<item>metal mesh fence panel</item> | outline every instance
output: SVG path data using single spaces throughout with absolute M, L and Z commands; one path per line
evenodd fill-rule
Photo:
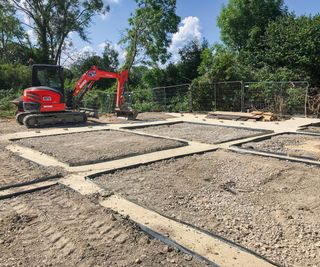
M 103 92 L 99 92 L 99 93 L 85 99 L 83 102 L 84 107 L 98 110 L 100 114 L 101 113 L 113 113 L 115 112 L 116 104 L 116 93 Z M 131 106 L 132 104 L 132 93 L 127 91 L 124 95 L 126 105 Z
M 150 111 L 183 112 L 193 111 L 197 112 L 220 111 L 224 111 L 243 112 L 255 110 L 266 111 L 281 115 L 290 115 L 315 114 L 317 109 L 320 114 L 320 95 L 317 93 L 312 96 L 308 95 L 308 83 L 303 81 L 293 82 L 288 81 L 276 82 L 253 82 L 229 81 L 227 82 L 219 82 L 211 84 L 185 84 L 147 89 L 139 90 L 125 93 L 126 102 L 139 112 Z M 86 100 L 85 107 L 94 108 L 104 113 L 113 113 L 115 109 L 116 93 L 99 92 Z
M 214 111 L 218 110 L 231 111 L 241 111 L 242 103 L 242 82 L 236 81 L 232 82 L 219 82 L 212 84 L 197 84 L 192 86 L 191 100 L 192 106 L 192 111 Z
M 309 86 L 307 82 L 244 82 L 244 110 L 258 110 L 269 111 L 281 115 L 292 115 L 305 114 L 306 116 L 307 110 L 307 98 L 308 86 Z
M 179 85 L 153 88 L 152 93 L 153 111 L 161 111 L 176 112 L 189 111 L 189 105 L 190 97 L 189 92 L 190 84 L 183 84 Z

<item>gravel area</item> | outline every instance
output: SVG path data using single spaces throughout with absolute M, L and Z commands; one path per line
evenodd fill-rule
M 37 164 L 17 156 L 13 153 L 5 149 L 5 145 L 0 143 L 0 188 L 6 186 L 18 183 L 34 181 L 43 178 L 59 175 L 63 175 L 64 171 L 60 168 L 57 168 L 41 166 Z
M 182 253 L 171 247 L 165 245 L 159 241 L 151 239 L 141 231 L 135 224 L 115 213 L 96 204 L 94 197 L 90 200 L 76 193 L 61 186 L 57 186 L 49 189 L 7 200 L 0 201 L 0 266 L 206 266 L 205 264 L 190 256 Z
M 308 132 L 320 134 L 320 123 L 318 124 L 316 124 L 305 127 L 301 127 L 303 128 L 299 131 L 305 132 Z
M 265 141 L 247 143 L 242 145 L 243 148 L 247 148 L 256 150 L 260 151 L 269 152 L 280 154 L 285 154 L 289 156 L 303 157 L 318 160 L 320 160 L 320 136 L 315 136 L 299 134 L 280 134 L 282 135 L 277 135 L 269 139 L 263 140 Z
M 113 160 L 158 151 L 180 147 L 185 145 L 184 143 L 177 141 L 159 138 L 150 137 L 136 134 L 110 130 L 111 131 L 99 131 L 51 136 L 23 139 L 19 140 L 15 143 L 25 146 L 30 147 L 46 154 L 53 156 L 59 160 L 67 163 L 73 166 L 83 165 Z
M 94 180 L 99 185 L 161 213 L 184 221 L 218 234 L 253 250 L 276 262 L 280 263 L 285 266 L 320 266 L 320 189 L 319 168 L 275 159 L 244 154 L 239 154 L 220 150 L 215 152 L 168 160 L 100 176 Z
M 192 141 L 196 141 L 204 143 L 213 144 L 229 141 L 262 134 L 262 131 L 256 131 L 238 128 L 208 125 L 191 123 L 187 123 L 182 123 L 170 124 L 166 125 L 152 126 L 141 128 L 137 128 L 138 131 L 150 134 L 153 134 L 175 138 L 179 138 L 188 140 Z

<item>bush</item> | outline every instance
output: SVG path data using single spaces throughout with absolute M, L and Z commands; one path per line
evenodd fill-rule
M 9 102 L 11 101 L 22 95 L 22 91 L 20 90 L 10 89 L 8 90 L 0 90 L 0 117 L 11 117 L 15 115 L 16 109 L 15 105 Z
M 4 65 L 0 65 L 0 87 L 2 90 L 17 89 L 23 89 L 28 87 L 31 86 L 31 79 L 32 81 L 31 72 L 31 67 L 26 66 L 18 64 L 2 64 Z

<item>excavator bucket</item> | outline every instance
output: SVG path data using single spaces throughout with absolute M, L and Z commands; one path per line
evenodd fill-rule
M 120 118 L 124 118 L 128 120 L 135 120 L 138 114 L 139 113 L 135 110 L 131 109 L 117 109 L 115 110 L 116 112 L 116 116 Z

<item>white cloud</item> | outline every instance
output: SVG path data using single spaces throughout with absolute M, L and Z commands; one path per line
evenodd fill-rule
M 118 57 L 118 59 L 121 66 L 125 61 L 126 55 L 127 55 L 127 51 L 124 49 L 118 44 L 113 44 L 109 42 L 103 42 L 98 45 L 98 48 L 101 53 L 103 52 L 104 48 L 108 43 L 112 45 L 111 46 L 114 50 L 118 52 L 119 56 Z
M 64 48 L 64 50 L 61 57 L 61 64 L 66 67 L 69 67 L 75 62 L 83 57 L 90 55 L 95 55 L 96 53 L 93 47 L 89 45 L 83 47 L 79 49 L 74 48 L 73 45 L 72 41 L 66 41 Z
M 100 18 L 104 21 L 108 19 L 110 15 L 110 14 L 111 13 L 107 12 L 103 14 L 100 14 Z
M 110 5 L 108 6 L 112 5 L 116 5 L 120 4 L 122 0 L 104 0 L 105 5 L 107 6 Z M 108 19 L 110 16 L 110 12 L 106 12 L 105 14 L 100 14 L 100 18 L 104 21 Z
M 181 26 L 179 26 L 178 32 L 174 33 L 172 39 L 172 43 L 170 47 L 169 48 L 169 52 L 171 52 L 173 61 L 175 61 L 179 60 L 179 49 L 183 48 L 188 42 L 195 39 L 199 41 L 201 40 L 202 36 L 202 35 L 199 18 L 194 16 L 191 16 L 184 18 L 181 23 Z
M 93 53 L 91 54 L 95 54 L 95 52 L 92 46 L 88 45 L 80 49 L 78 53 L 81 55 L 84 55 L 89 53 L 89 54 Z
M 36 43 L 36 35 L 33 29 L 30 29 L 26 31 L 30 41 L 32 42 L 30 43 L 34 43 L 32 44 Z
M 108 4 L 120 4 L 121 0 L 106 0 L 104 1 Z

